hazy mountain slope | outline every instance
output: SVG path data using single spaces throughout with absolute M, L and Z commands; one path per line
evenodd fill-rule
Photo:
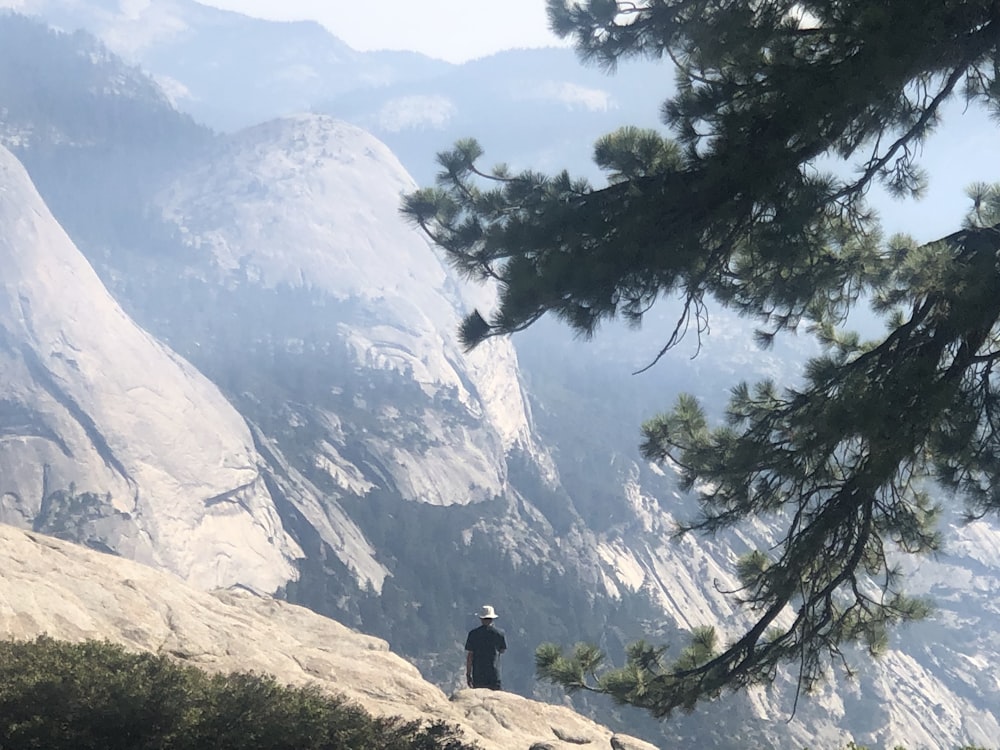
M 590 160 L 594 139 L 624 123 L 657 127 L 660 100 L 672 86 L 671 70 L 648 61 L 624 61 L 612 76 L 596 66 L 584 67 L 569 48 L 510 50 L 456 66 L 407 52 L 356 52 L 317 24 L 267 22 L 185 0 L 147 0 L 127 3 L 111 0 L 0 0 L 0 6 L 32 15 L 65 30 L 85 29 L 129 62 L 140 65 L 157 80 L 177 107 L 210 127 L 230 131 L 294 113 L 317 111 L 357 124 L 386 142 L 420 184 L 430 184 L 436 171 L 435 152 L 448 148 L 456 139 L 474 135 L 484 143 L 490 164 L 503 160 L 515 167 L 558 169 L 567 166 L 590 177 L 598 175 Z
M 127 561 L 91 552 L 52 538 L 0 525 L 0 637 L 28 639 L 43 635 L 63 640 L 106 639 L 134 650 L 168 654 L 182 662 L 215 672 L 248 671 L 271 674 L 286 684 L 315 684 L 353 700 L 372 713 L 416 719 L 441 719 L 461 727 L 468 738 L 488 750 L 536 747 L 564 750 L 582 745 L 608 748 L 613 732 L 565 708 L 536 702 L 508 693 L 464 689 L 450 697 L 424 680 L 411 664 L 389 651 L 385 642 L 358 633 L 300 607 L 243 592 L 202 592 L 189 587 L 173 577 Z M 619 734 L 614 738 L 628 750 L 653 750 L 651 745 Z
M 167 250 L 171 241 L 160 227 L 143 218 L 144 207 L 160 173 L 178 168 L 210 142 L 213 134 L 173 108 L 161 90 L 144 72 L 124 62 L 87 33 L 58 33 L 37 20 L 0 12 L 0 143 L 13 151 L 28 169 L 51 210 L 79 245 L 100 258 L 117 246 L 153 254 Z
M 102 275 L 133 314 L 155 306 L 154 299 L 175 293 L 173 286 L 165 290 L 156 284 L 150 269 L 158 268 L 175 283 L 184 261 L 184 245 L 172 236 L 174 228 L 150 216 L 147 199 L 171 173 L 184 170 L 213 141 L 209 133 L 172 108 L 160 91 L 143 73 L 126 65 L 87 34 L 57 34 L 36 22 L 17 15 L 0 18 L 0 38 L 12 43 L 0 46 L 5 71 L 20 70 L 20 77 L 8 76 L 0 87 L 0 142 L 15 148 L 62 222 L 80 243 Z M 282 503 L 293 499 L 308 515 L 346 567 L 363 584 L 380 584 L 386 569 L 373 558 L 374 551 L 357 528 L 334 503 L 320 504 L 321 491 L 287 464 L 278 450 L 256 435 L 273 471 L 259 477 L 258 490 Z M 239 582 L 272 591 L 296 575 L 287 563 L 268 571 L 265 586 L 258 571 L 233 572 L 225 582 Z M 273 535 L 279 548 L 288 542 L 283 533 Z M 106 346 L 114 341 L 114 331 L 107 331 Z M 246 426 L 242 425 L 243 437 L 252 445 Z M 180 547 L 195 541 L 178 538 Z M 253 464 L 264 464 L 255 452 Z M 111 546 L 131 555 L 118 543 Z M 302 551 L 293 543 L 296 557 Z M 81 296 L 80 305 L 91 304 Z M 201 470 L 196 462 L 189 470 Z
M 300 553 L 295 544 L 285 535 L 261 476 L 260 462 L 244 420 L 199 372 L 130 321 L 47 210 L 18 161 L 0 147 L 0 266 L 5 270 L 0 278 L 0 369 L 4 374 L 0 485 L 3 501 L 0 516 L 5 522 L 47 530 L 158 565 L 203 587 L 239 582 L 271 591 L 294 575 L 293 561 Z
M 521 334 L 519 354 L 541 441 L 552 446 L 562 482 L 592 529 L 599 532 L 598 550 L 612 589 L 644 591 L 655 600 L 665 617 L 646 626 L 655 641 L 679 646 L 676 629 L 711 624 L 726 638 L 737 636 L 748 616 L 725 591 L 736 590 L 735 559 L 752 548 L 769 550 L 781 528 L 781 517 L 760 518 L 731 533 L 671 539 L 677 523 L 697 517 L 695 497 L 678 491 L 671 468 L 650 466 L 638 456 L 638 425 L 660 409 L 668 409 L 681 390 L 697 394 L 719 421 L 727 386 L 768 376 L 793 386 L 804 356 L 815 350 L 806 339 L 780 341 L 774 352 L 760 352 L 739 336 L 740 322 L 717 310 L 698 358 L 690 359 L 695 343 L 690 341 L 642 376 L 630 373 L 643 365 L 672 316 L 652 316 L 645 331 L 604 331 L 592 342 L 572 341 L 566 331 L 560 339 L 555 324 Z M 941 526 L 946 546 L 941 554 L 920 560 L 899 555 L 911 594 L 930 596 L 937 606 L 930 620 L 893 632 L 888 654 L 878 661 L 848 647 L 847 664 L 858 673 L 853 681 L 836 671 L 814 696 L 801 696 L 796 707 L 793 674 L 781 673 L 766 690 L 750 691 L 746 701 L 724 699 L 725 709 L 710 705 L 701 710 L 702 731 L 708 733 L 712 715 L 740 716 L 744 726 L 757 728 L 772 743 L 784 737 L 804 745 L 835 748 L 850 739 L 874 747 L 953 747 L 964 743 L 992 747 L 1000 733 L 996 664 L 1000 661 L 1000 620 L 995 599 L 1000 583 L 1000 533 L 994 521 L 961 525 L 953 499 L 942 497 L 939 502 L 952 509 Z
M 485 149 L 484 168 L 502 162 L 517 170 L 526 168 L 555 172 L 567 167 L 575 175 L 602 178 L 591 159 L 594 141 L 624 124 L 659 128 L 659 104 L 673 86 L 670 69 L 646 60 L 624 60 L 612 75 L 596 66 L 583 66 L 571 48 L 508 50 L 441 71 L 438 75 L 377 88 L 361 88 L 315 105 L 316 109 L 358 124 L 385 141 L 421 185 L 431 184 L 439 168 L 434 154 L 449 149 L 457 139 L 475 137 Z
M 401 382 L 422 405 L 345 390 L 336 370 L 329 371 L 329 389 L 341 389 L 334 400 L 350 400 L 354 409 L 364 409 L 371 422 L 360 446 L 378 460 L 380 471 L 405 498 L 439 505 L 462 504 L 499 496 L 506 488 L 505 452 L 518 444 L 530 448 L 530 426 L 518 388 L 516 359 L 509 342 L 498 342 L 467 359 L 453 334 L 465 306 L 460 288 L 420 235 L 402 221 L 397 208 L 400 195 L 414 185 L 386 147 L 360 130 L 325 117 L 306 115 L 260 125 L 233 137 L 208 160 L 173 183 L 158 199 L 165 219 L 175 224 L 185 244 L 202 256 L 189 275 L 223 286 L 239 285 L 242 295 L 258 294 L 262 301 L 310 294 L 318 304 L 338 307 L 340 316 L 317 306 L 316 335 L 328 327 L 329 347 L 339 346 L 343 355 L 363 369 Z M 342 411 L 322 417 L 333 427 L 327 434 L 329 478 L 344 491 L 363 493 L 380 478 L 343 456 Z M 280 337 L 263 325 L 249 335 L 269 337 L 273 345 L 292 350 L 317 344 L 304 331 L 297 341 Z M 280 305 L 267 315 L 281 318 Z
M 449 65 L 414 53 L 359 53 L 314 22 L 275 23 L 185 0 L 0 0 L 0 7 L 41 18 L 64 31 L 87 30 L 120 56 L 152 73 L 176 105 L 210 127 L 231 131 L 282 115 L 309 110 L 315 103 L 358 88 L 377 87 L 434 74 Z
M 518 488 L 527 482 L 552 489 L 556 481 L 548 453 L 537 445 L 520 385 L 516 358 L 509 341 L 497 341 L 469 356 L 462 351 L 455 334 L 460 317 L 485 294 L 461 286 L 419 233 L 405 224 L 398 211 L 399 196 L 414 184 L 386 147 L 361 130 L 324 116 L 304 115 L 259 125 L 227 139 L 210 158 L 172 183 L 158 198 L 158 215 L 175 226 L 187 249 L 182 264 L 167 260 L 150 268 L 140 294 L 124 286 L 123 293 L 155 330 L 220 385 L 258 429 L 260 448 L 279 457 L 296 477 L 293 489 L 278 475 L 284 519 L 306 552 L 301 578 L 287 593 L 295 600 L 386 635 L 407 654 L 423 653 L 429 668 L 452 656 L 474 602 L 521 577 L 567 575 L 582 582 L 532 610 L 539 623 L 572 601 L 593 599 L 586 582 L 596 580 L 595 563 L 553 543 L 550 519 Z M 340 542 L 346 522 L 360 527 L 381 568 L 381 575 L 345 556 Z M 483 581 L 476 568 L 488 559 L 497 571 L 522 569 L 501 584 Z M 519 649 L 517 677 L 522 690 L 530 684 L 530 651 Z M 294 487 L 309 487 L 304 500 Z M 405 613 L 419 607 L 419 619 Z

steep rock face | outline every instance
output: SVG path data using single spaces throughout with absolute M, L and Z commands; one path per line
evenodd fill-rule
M 272 320 L 254 333 L 284 352 L 307 349 L 328 361 L 318 363 L 319 410 L 298 419 L 322 422 L 315 468 L 341 493 L 362 494 L 375 485 L 388 483 L 406 499 L 437 505 L 467 504 L 500 496 L 507 490 L 506 452 L 519 446 L 545 459 L 533 445 L 527 410 L 519 387 L 517 361 L 509 342 L 493 342 L 467 358 L 453 336 L 461 315 L 471 307 L 462 290 L 424 240 L 397 214 L 401 195 L 415 186 L 386 147 L 362 131 L 328 117 L 304 115 L 266 123 L 233 137 L 213 157 L 175 182 L 159 199 L 164 218 L 176 224 L 186 244 L 201 254 L 202 262 L 187 273 L 210 284 L 235 287 L 271 306 Z M 281 330 L 283 313 L 290 320 L 289 298 L 312 298 L 315 311 L 310 326 Z M 363 411 L 368 424 L 359 432 L 344 416 Z M 388 397 L 369 386 L 380 379 L 398 391 Z
M 845 662 L 855 674 L 849 678 L 836 662 L 815 694 L 798 698 L 793 669 L 782 670 L 766 688 L 756 689 L 728 704 L 746 726 L 759 728 L 770 742 L 839 747 L 851 740 L 871 747 L 952 747 L 969 744 L 991 748 L 1000 734 L 1000 717 L 996 710 L 1000 689 L 994 665 L 1000 661 L 996 592 L 1000 589 L 1000 530 L 982 521 L 969 526 L 951 522 L 943 530 L 947 540 L 943 554 L 917 561 L 897 554 L 908 594 L 929 597 L 936 609 L 928 619 L 893 631 L 883 657 L 873 660 L 862 648 L 844 645 Z M 740 585 L 734 573 L 736 558 L 752 549 L 769 550 L 778 542 L 781 525 L 774 519 L 759 519 L 734 531 L 703 537 L 690 535 L 672 540 L 677 524 L 695 517 L 692 499 L 670 489 L 675 480 L 671 470 L 635 462 L 623 478 L 623 500 L 634 507 L 636 518 L 600 535 L 597 551 L 603 561 L 608 591 L 646 591 L 666 615 L 654 641 L 678 644 L 676 630 L 708 625 L 715 627 L 724 643 L 744 634 L 749 614 L 729 592 L 737 591 Z M 703 708 L 705 719 L 712 714 L 713 706 Z M 784 620 L 790 622 L 794 614 L 789 608 Z
M 730 592 L 739 590 L 735 560 L 754 548 L 769 553 L 782 538 L 785 520 L 779 515 L 755 518 L 730 531 L 673 538 L 678 525 L 699 517 L 696 495 L 678 490 L 676 467 L 650 464 L 639 457 L 636 438 L 622 429 L 670 405 L 677 390 L 693 392 L 718 421 L 727 385 L 769 377 L 793 386 L 805 356 L 813 352 L 807 341 L 787 342 L 771 353 L 756 353 L 737 337 L 737 323 L 716 311 L 697 360 L 686 360 L 684 348 L 639 378 L 627 373 L 643 365 L 642 353 L 657 350 L 657 325 L 640 332 L 611 331 L 587 345 L 556 347 L 543 331 L 525 334 L 520 356 L 533 397 L 548 407 L 534 409 L 540 438 L 555 446 L 575 445 L 575 457 L 556 452 L 561 477 L 596 533 L 595 550 L 602 563 L 603 584 L 610 597 L 643 591 L 665 616 L 647 627 L 652 642 L 672 645 L 674 655 L 691 627 L 713 625 L 724 643 L 744 633 L 751 615 Z M 990 519 L 962 525 L 956 499 L 941 497 L 947 519 L 940 525 L 945 548 L 934 557 L 918 558 L 896 553 L 905 592 L 930 598 L 936 609 L 927 620 L 892 631 L 886 655 L 874 660 L 861 648 L 844 646 L 846 664 L 856 673 L 852 680 L 832 661 L 829 678 L 813 695 L 799 696 L 793 669 L 781 671 L 767 687 L 723 698 L 724 709 L 709 705 L 697 711 L 703 733 L 713 722 L 754 732 L 754 746 L 842 747 L 850 740 L 872 747 L 919 747 L 994 746 L 1000 733 L 999 686 L 994 665 L 1000 661 L 1000 626 L 995 594 L 1000 588 L 1000 531 Z M 601 505 L 584 505 L 588 486 L 601 497 Z M 582 430 L 572 416 L 586 413 L 592 432 Z M 561 377 L 544 369 L 553 357 L 560 364 Z
M 163 567 L 198 585 L 209 587 L 239 582 L 271 592 L 294 575 L 293 560 L 302 553 L 284 531 L 260 473 L 261 462 L 246 424 L 215 387 L 186 362 L 132 322 L 103 287 L 93 270 L 51 216 L 16 158 L 0 147 L 0 268 L 0 368 L 6 388 L 0 407 L 2 438 L 0 445 L 0 520 L 26 527 L 42 528 Z
M 611 747 L 612 731 L 565 708 L 540 703 L 512 694 L 481 690 L 462 690 L 450 697 L 423 679 L 411 664 L 389 651 L 385 642 L 356 632 L 300 607 L 244 592 L 217 591 L 209 593 L 192 589 L 173 577 L 126 560 L 106 556 L 48 537 L 0 525 L 0 637 L 30 639 L 42 635 L 64 640 L 106 639 L 134 650 L 169 654 L 182 662 L 215 672 L 252 671 L 271 674 L 285 684 L 315 684 L 353 700 L 372 713 L 415 719 L 441 719 L 461 727 L 466 737 L 487 750 L 601 748 Z M 614 735 L 616 742 L 630 750 L 655 750 L 653 746 L 629 736 Z

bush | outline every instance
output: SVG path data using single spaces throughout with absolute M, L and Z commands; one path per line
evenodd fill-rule
M 42 637 L 30 642 L 0 641 L 0 750 L 35 748 L 42 750 L 253 750 L 473 750 L 477 747 L 461 740 L 457 728 L 440 721 L 426 722 L 374 717 L 342 698 L 326 694 L 315 687 L 287 687 L 268 676 L 251 673 L 209 674 L 195 667 L 183 666 L 164 656 L 131 653 L 112 643 L 91 641 L 73 644 Z

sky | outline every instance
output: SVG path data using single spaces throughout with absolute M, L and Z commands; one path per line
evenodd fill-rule
M 316 20 L 353 48 L 360 51 L 391 49 L 419 51 L 429 56 L 457 63 L 513 47 L 535 47 L 565 44 L 548 30 L 544 0 L 380 0 L 373 2 L 358 0 L 199 0 L 205 4 L 271 20 Z

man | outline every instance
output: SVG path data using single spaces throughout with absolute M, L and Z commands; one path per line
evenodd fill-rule
M 468 686 L 474 688 L 487 688 L 497 690 L 501 689 L 501 683 L 499 665 L 499 655 L 505 652 L 507 646 L 504 633 L 492 626 L 497 616 L 492 605 L 484 605 L 478 614 L 482 625 L 472 630 L 468 634 L 465 646 L 466 652 L 466 676 Z

